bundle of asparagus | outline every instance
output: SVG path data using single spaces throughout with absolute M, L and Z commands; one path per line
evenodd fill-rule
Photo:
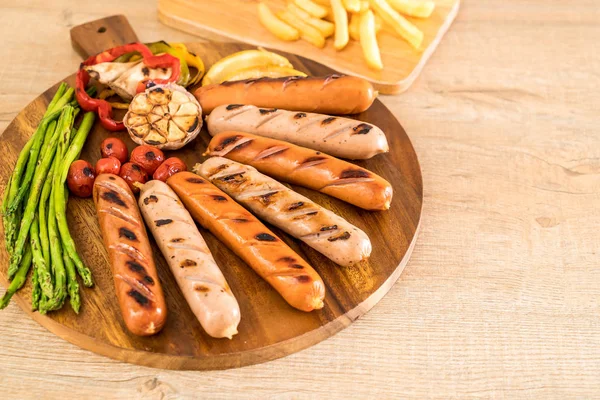
M 78 129 L 74 129 L 74 121 L 80 109 L 73 98 L 74 90 L 63 83 L 58 89 L 38 127 L 19 155 L 16 165 L 5 190 L 2 208 L 6 248 L 11 257 L 7 276 L 12 280 L 5 294 L 0 300 L 0 309 L 5 308 L 14 294 L 24 285 L 28 273 L 33 263 L 32 284 L 32 309 L 44 313 L 62 308 L 68 294 L 72 309 L 78 314 L 80 307 L 79 286 L 76 275 L 80 276 L 84 285 L 88 287 L 93 285 L 91 272 L 83 263 L 77 252 L 67 224 L 66 209 L 68 194 L 65 183 L 70 165 L 80 154 L 94 121 L 94 113 L 89 112 L 84 115 Z

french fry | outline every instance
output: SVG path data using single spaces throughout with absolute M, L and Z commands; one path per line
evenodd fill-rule
M 367 11 L 370 7 L 368 0 L 361 0 L 360 3 L 360 8 L 359 12 L 361 13 Z
M 342 3 L 342 0 L 331 0 L 331 5 L 333 12 L 334 17 L 335 29 L 334 48 L 339 51 L 343 49 L 347 45 L 349 40 L 348 23 L 348 17 L 347 12 Z
M 287 9 L 294 15 L 301 20 L 314 27 L 326 38 L 330 36 L 334 33 L 335 27 L 333 23 L 316 18 L 312 17 L 309 13 L 305 11 L 293 3 L 288 3 Z
M 371 7 L 382 17 L 383 21 L 393 29 L 395 33 L 404 39 L 413 47 L 417 49 L 421 46 L 423 39 L 423 32 L 418 29 L 418 28 L 403 17 L 397 12 L 384 0 L 369 0 Z
M 382 19 L 379 15 L 379 14 L 374 13 L 375 25 L 376 32 L 378 33 L 383 29 L 384 23 Z
M 365 12 L 360 14 L 360 42 L 367 65 L 372 69 L 381 70 L 383 66 L 377 41 L 375 26 L 375 19 L 372 10 L 368 10 Z
M 352 40 L 359 41 L 360 39 L 360 20 L 361 18 L 359 13 L 352 13 L 350 17 L 350 21 L 348 27 L 350 37 Z
M 332 8 L 329 5 L 327 8 L 328 13 L 323 19 L 330 22 L 334 23 L 335 22 Z
M 321 19 L 325 17 L 328 13 L 328 9 L 325 7 L 310 0 L 294 0 L 295 5 L 296 5 L 308 13 L 313 17 Z
M 413 17 L 424 18 L 430 17 L 435 7 L 435 3 L 432 1 L 410 0 L 388 0 L 391 7 L 400 13 Z
M 325 38 L 318 29 L 300 19 L 295 15 L 288 10 L 281 11 L 277 15 L 281 20 L 299 30 L 301 35 L 301 38 L 306 41 L 319 48 L 323 48 L 325 45 Z
M 319 5 L 327 7 L 330 6 L 330 1 L 328 0 L 311 0 L 314 2 Z
M 351 39 L 356 41 L 360 41 L 360 17 L 362 13 L 355 13 L 351 14 L 349 25 L 349 34 Z M 382 19 L 379 15 L 374 13 L 375 32 L 378 33 L 383 29 L 383 24 L 384 24 Z M 393 35 L 396 33 L 390 29 L 390 33 Z
M 349 12 L 353 13 L 357 13 L 360 12 L 361 7 L 360 0 L 343 0 L 343 4 L 345 9 Z
M 259 20 L 264 27 L 281 40 L 288 41 L 293 41 L 300 38 L 300 32 L 295 28 L 280 20 L 270 9 L 266 4 L 262 2 L 258 4 L 258 12 Z

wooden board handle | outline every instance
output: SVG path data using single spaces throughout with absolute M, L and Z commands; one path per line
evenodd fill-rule
M 71 40 L 73 48 L 85 59 L 92 55 L 99 53 L 107 49 L 129 43 L 138 41 L 137 36 L 128 21 L 124 15 L 115 15 L 85 23 L 74 27 L 70 30 Z

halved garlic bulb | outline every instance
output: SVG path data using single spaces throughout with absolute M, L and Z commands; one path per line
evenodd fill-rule
M 185 88 L 173 83 L 163 85 L 155 85 L 136 95 L 133 99 L 123 120 L 132 140 L 139 144 L 148 144 L 161 149 L 172 150 L 179 149 L 195 138 L 200 131 L 202 125 L 201 108 L 197 100 Z

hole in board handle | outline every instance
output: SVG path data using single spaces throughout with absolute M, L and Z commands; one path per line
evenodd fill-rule
M 97 32 L 99 33 L 103 33 L 106 32 L 107 28 L 106 30 L 106 27 L 102 26 L 103 27 L 98 28 Z

